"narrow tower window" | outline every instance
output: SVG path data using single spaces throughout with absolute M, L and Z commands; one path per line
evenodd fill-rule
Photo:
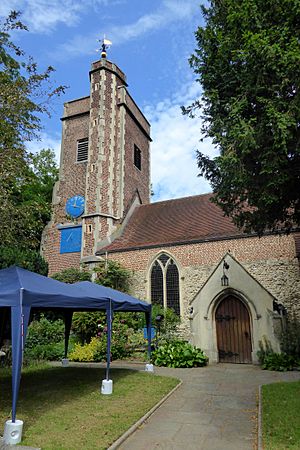
M 77 141 L 77 153 L 76 162 L 84 162 L 88 160 L 88 138 L 84 138 Z
M 141 151 L 135 144 L 134 146 L 134 164 L 140 171 L 141 169 Z

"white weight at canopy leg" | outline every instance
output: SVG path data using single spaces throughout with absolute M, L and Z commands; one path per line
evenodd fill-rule
M 65 358 L 64 357 L 61 361 L 62 363 L 62 367 L 68 367 L 69 365 L 69 359 Z
M 11 420 L 7 420 L 5 424 L 3 439 L 5 444 L 14 445 L 20 443 L 22 438 L 23 422 L 22 420 L 15 420 L 14 424 Z
M 154 372 L 154 368 L 153 364 L 146 364 L 145 369 L 146 372 Z
M 103 380 L 102 379 L 101 394 L 108 395 L 112 394 L 113 390 L 113 380 L 105 380 L 107 379 Z

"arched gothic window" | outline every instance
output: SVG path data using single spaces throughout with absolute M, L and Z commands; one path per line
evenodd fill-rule
M 176 314 L 180 315 L 180 307 L 179 284 L 179 274 L 177 266 L 173 259 L 169 256 L 165 254 L 161 254 L 154 262 L 151 269 L 151 300 L 152 304 L 157 304 L 165 308 L 172 308 Z

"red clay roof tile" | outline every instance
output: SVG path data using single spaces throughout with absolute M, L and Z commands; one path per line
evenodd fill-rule
M 222 210 L 210 201 L 212 193 L 194 196 L 164 201 L 138 206 L 129 220 L 121 236 L 106 247 L 97 252 L 99 254 L 106 252 L 124 251 L 129 249 L 176 244 L 192 241 L 212 240 L 244 235 L 243 232 L 237 229 L 229 218 L 224 216 Z

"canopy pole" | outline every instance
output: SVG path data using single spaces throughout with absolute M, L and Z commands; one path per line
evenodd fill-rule
M 107 382 L 109 380 L 109 376 L 111 357 L 111 346 L 112 326 L 112 303 L 110 298 L 109 303 L 109 307 L 107 310 L 107 358 L 106 377 Z
M 146 320 L 147 331 L 148 347 L 148 357 L 149 363 L 151 360 L 151 336 L 152 332 L 151 313 L 151 309 L 150 312 L 145 312 Z
M 112 324 L 112 302 L 110 298 L 109 300 L 109 305 L 106 310 L 107 320 L 107 356 L 106 375 L 106 379 L 102 380 L 101 393 L 107 395 L 112 394 L 113 388 L 113 381 L 109 379 L 110 364 L 111 358 L 111 346 Z
M 73 311 L 67 310 L 64 312 L 65 326 L 65 344 L 64 359 L 67 359 L 68 349 L 69 339 L 72 321 Z
M 12 343 L 12 422 L 14 423 L 16 419 L 16 407 L 20 383 L 22 363 L 23 357 L 23 353 L 25 341 L 31 308 L 29 306 L 23 307 L 23 287 L 20 290 L 20 302 L 19 306 L 12 307 L 11 310 Z

